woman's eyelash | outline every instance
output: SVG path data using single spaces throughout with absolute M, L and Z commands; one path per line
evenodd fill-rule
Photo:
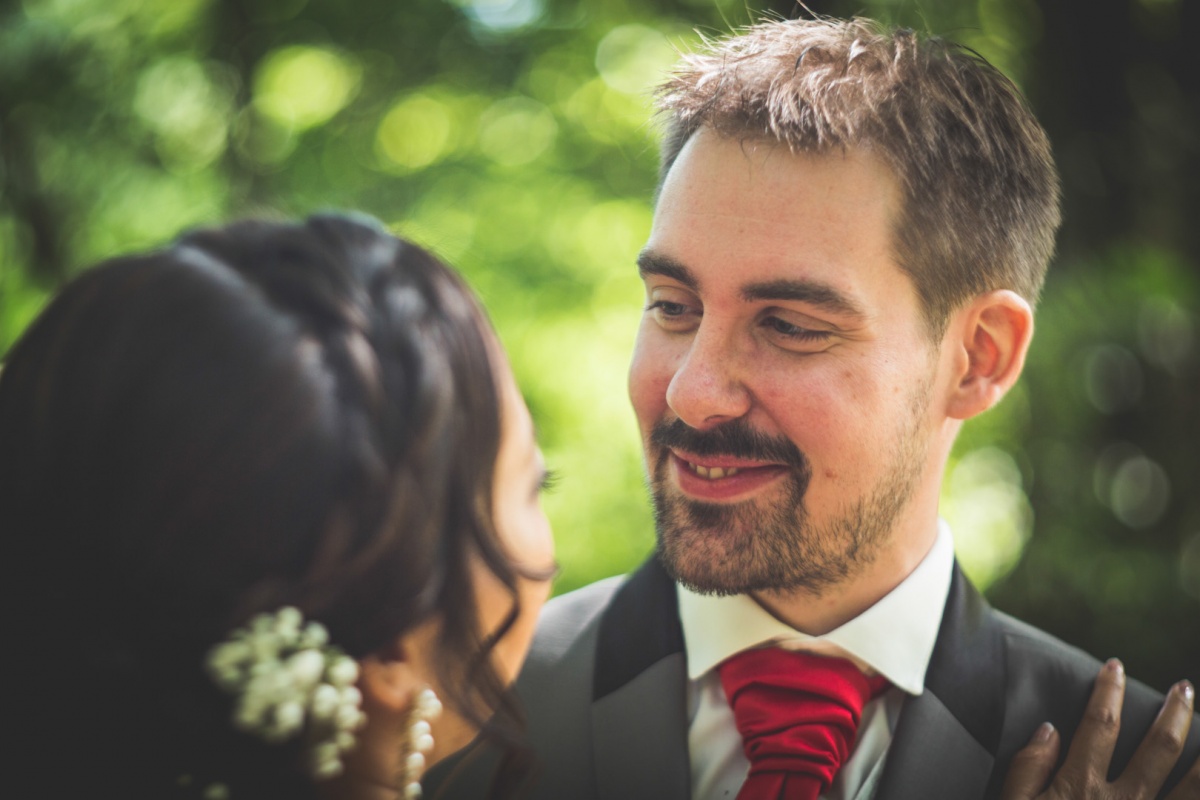
M 544 471 L 538 485 L 538 492 L 543 493 L 551 491 L 557 486 L 561 474 L 553 470 L 548 469 Z

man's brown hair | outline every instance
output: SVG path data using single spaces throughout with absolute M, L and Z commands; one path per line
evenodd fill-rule
M 800 152 L 821 153 L 836 148 L 860 147 L 877 155 L 894 172 L 903 203 L 894 222 L 895 257 L 914 282 L 933 334 L 942 335 L 950 313 L 969 298 L 994 289 L 1012 289 L 1032 304 L 1037 301 L 1060 221 L 1059 182 L 1048 138 L 1011 81 L 974 51 L 936 37 L 923 37 L 907 29 L 891 29 L 867 19 L 766 21 L 684 56 L 681 64 L 658 89 L 658 109 L 666 119 L 659 187 L 690 135 L 705 125 L 726 137 L 774 140 Z

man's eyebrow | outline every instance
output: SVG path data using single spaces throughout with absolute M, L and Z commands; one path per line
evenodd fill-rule
M 843 316 L 866 317 L 865 313 L 855 302 L 833 287 L 817 281 L 780 279 L 771 281 L 749 284 L 742 289 L 742 299 L 747 302 L 774 300 L 804 302 Z
M 828 284 L 819 281 L 788 279 L 779 279 L 771 281 L 752 283 L 742 288 L 741 295 L 744 302 L 779 301 L 804 302 L 842 316 L 865 317 L 865 313 L 860 306 L 844 294 Z M 640 275 L 644 278 L 649 275 L 658 275 L 674 280 L 694 292 L 699 292 L 699 281 L 692 271 L 680 262 L 668 256 L 647 249 L 638 254 L 637 261 Z
M 637 258 L 637 264 L 640 276 L 644 278 L 649 275 L 659 275 L 676 281 L 692 291 L 697 292 L 699 288 L 699 282 L 691 271 L 681 263 L 670 257 L 655 253 L 648 249 L 640 252 Z

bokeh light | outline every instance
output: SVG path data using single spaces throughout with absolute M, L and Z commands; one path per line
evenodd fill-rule
M 343 108 L 356 95 L 361 77 L 359 67 L 350 56 L 330 49 L 306 46 L 290 46 L 271 53 L 257 71 L 254 81 L 255 106 L 260 112 L 280 125 L 303 130 L 323 124 Z
M 1023 477 L 1015 459 L 1008 452 L 996 447 L 984 447 L 965 454 L 951 468 L 943 488 L 941 511 L 953 531 L 956 553 L 965 571 L 979 585 L 985 588 L 1006 575 L 1016 566 L 1033 529 L 1034 514 L 1023 486 Z

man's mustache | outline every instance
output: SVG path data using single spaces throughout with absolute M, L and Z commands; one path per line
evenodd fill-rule
M 650 435 L 651 443 L 661 448 L 679 449 L 698 456 L 725 456 L 745 460 L 777 463 L 804 471 L 808 471 L 808 462 L 802 452 L 786 437 L 768 435 L 754 429 L 743 419 L 736 419 L 705 431 L 694 429 L 677 418 L 669 422 L 661 420 L 654 425 Z

